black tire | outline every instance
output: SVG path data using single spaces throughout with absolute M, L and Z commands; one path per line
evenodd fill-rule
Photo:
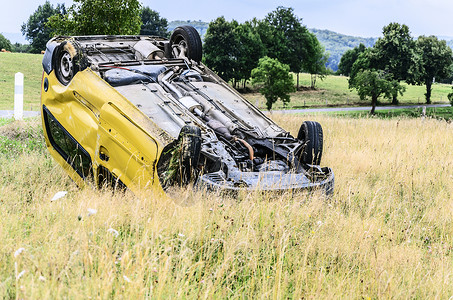
M 200 157 L 201 145 L 201 132 L 200 128 L 196 126 L 186 125 L 181 130 L 178 139 L 174 142 L 166 146 L 163 150 L 157 166 L 157 169 L 160 181 L 164 190 L 173 185 L 185 186 L 195 181 L 198 175 L 197 169 Z
M 63 41 L 55 50 L 53 62 L 53 65 L 57 79 L 64 85 L 68 85 L 76 73 L 86 68 L 85 61 L 81 51 L 77 44 L 73 43 L 69 41 Z
M 202 58 L 202 44 L 201 39 L 198 32 L 194 27 L 190 26 L 180 26 L 175 29 L 172 34 L 170 38 L 170 43 L 172 50 L 173 57 L 179 57 L 184 48 L 185 50 L 185 56 L 190 59 L 196 62 L 200 62 Z
M 201 131 L 199 127 L 187 125 L 182 128 L 178 138 L 179 144 L 181 148 L 180 155 L 180 161 L 179 165 L 180 169 L 179 173 L 181 185 L 186 185 L 195 180 L 197 176 L 196 170 L 198 166 L 200 156 L 201 146 Z
M 303 151 L 301 155 L 301 162 L 307 164 L 320 165 L 322 156 L 323 148 L 323 135 L 322 126 L 318 122 L 310 121 L 304 121 L 299 130 L 297 138 L 305 144 Z

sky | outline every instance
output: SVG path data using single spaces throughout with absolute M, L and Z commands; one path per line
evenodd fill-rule
M 278 6 L 292 7 L 296 15 L 303 20 L 303 24 L 309 28 L 326 29 L 348 35 L 367 37 L 380 37 L 382 33 L 382 28 L 392 22 L 396 22 L 408 25 L 412 36 L 427 35 L 446 36 L 453 37 L 453 1 L 449 0 L 297 0 L 282 0 L 278 1 L 266 0 L 229 0 L 225 1 L 209 0 L 168 0 L 164 1 L 146 0 L 140 0 L 143 6 L 148 6 L 158 12 L 169 21 L 176 20 L 198 20 L 209 22 L 222 15 L 228 20 L 234 19 L 240 22 L 250 20 L 255 17 L 261 19 Z M 19 33 L 21 26 L 36 9 L 40 5 L 44 4 L 45 0 L 2 0 L 2 7 L 0 11 L 0 32 L 7 33 Z M 72 5 L 72 0 L 50 0 L 51 4 L 64 3 L 68 7 Z

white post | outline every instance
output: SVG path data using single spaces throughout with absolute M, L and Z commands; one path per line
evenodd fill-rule
M 15 120 L 19 120 L 23 119 L 23 98 L 24 92 L 23 94 L 24 88 L 24 75 L 19 72 L 15 74 L 15 85 L 14 106 L 14 116 Z

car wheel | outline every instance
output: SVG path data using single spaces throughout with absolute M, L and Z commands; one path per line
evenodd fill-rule
M 197 169 L 199 161 L 201 148 L 201 132 L 200 128 L 196 126 L 186 125 L 181 130 L 178 139 L 173 143 L 166 146 L 163 150 L 157 166 L 160 181 L 164 189 L 165 189 L 173 185 L 185 186 L 196 180 L 198 174 Z
M 78 71 L 82 69 L 81 64 L 82 60 L 80 56 L 80 52 L 77 46 L 69 41 L 63 41 L 56 49 L 54 56 L 54 61 L 53 65 L 55 70 L 56 78 L 64 85 L 68 85 L 74 76 Z
M 321 124 L 317 122 L 311 121 L 304 121 L 299 130 L 297 138 L 302 141 L 305 145 L 301 157 L 301 162 L 308 164 L 319 165 L 321 162 L 322 153 L 323 149 L 323 133 Z
M 170 38 L 170 44 L 172 49 L 172 53 L 173 57 L 177 58 L 186 57 L 195 61 L 200 62 L 202 58 L 202 44 L 201 39 L 198 32 L 194 27 L 190 26 L 180 26 L 175 29 L 172 34 Z
M 199 127 L 195 126 L 185 125 L 182 129 L 179 135 L 180 153 L 180 165 L 179 163 L 180 170 L 179 175 L 181 179 L 181 184 L 185 185 L 197 178 L 196 177 L 197 175 L 196 169 L 199 161 L 201 148 L 201 131 Z

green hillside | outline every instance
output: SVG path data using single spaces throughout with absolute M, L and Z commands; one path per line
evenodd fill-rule
M 0 110 L 8 110 L 13 109 L 14 103 L 14 79 L 15 73 L 20 72 L 24 74 L 24 110 L 39 110 L 40 100 L 40 88 L 43 69 L 41 64 L 43 55 L 39 54 L 11 53 L 0 53 Z
M 311 28 L 310 31 L 315 34 L 320 43 L 325 47 L 326 51 L 330 53 L 330 57 L 326 66 L 334 71 L 337 71 L 340 60 L 343 54 L 348 50 L 358 46 L 361 42 L 367 47 L 372 47 L 378 38 L 366 38 L 350 36 L 342 34 L 327 30 L 323 30 Z

